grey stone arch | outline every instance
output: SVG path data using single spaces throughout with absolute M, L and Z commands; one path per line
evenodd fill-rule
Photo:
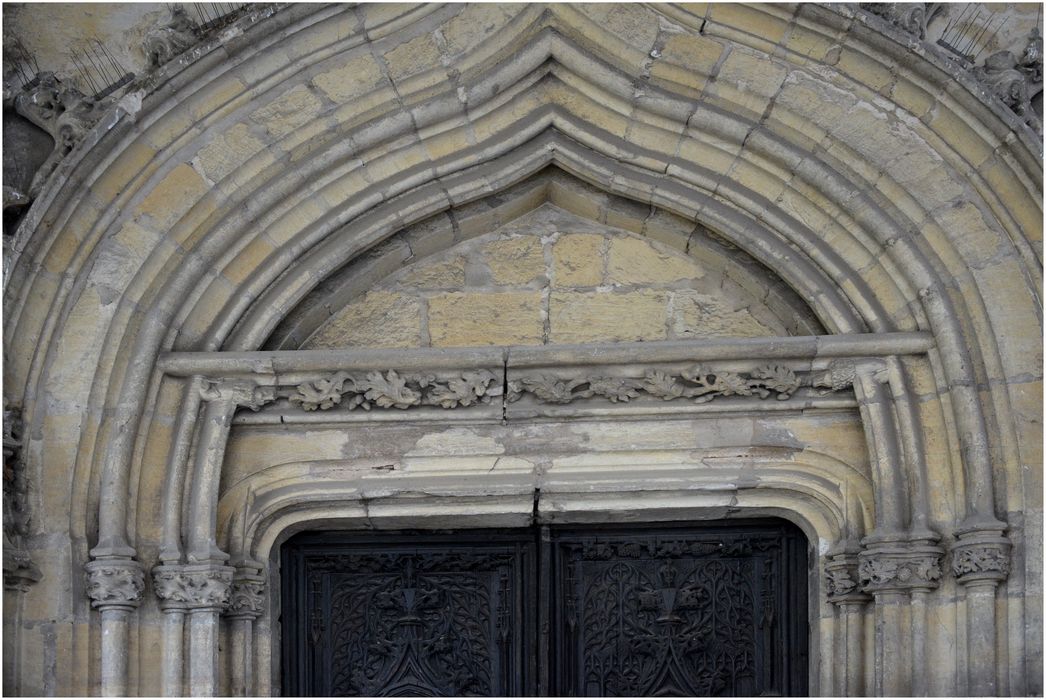
M 994 511 L 1020 510 L 994 490 L 994 473 L 1019 474 L 1018 425 L 1007 418 L 1010 396 L 1001 389 L 982 399 L 976 388 L 1000 372 L 1005 344 L 983 329 L 989 303 L 1000 301 L 997 293 L 968 271 L 970 252 L 958 249 L 954 240 L 922 236 L 919 201 L 933 194 L 909 182 L 900 187 L 873 157 L 863 153 L 848 166 L 843 136 L 830 133 L 824 149 L 812 148 L 809 137 L 756 118 L 729 97 L 691 110 L 689 100 L 668 90 L 635 96 L 628 66 L 641 64 L 646 53 L 627 43 L 586 41 L 585 33 L 603 31 L 571 9 L 540 8 L 515 20 L 502 36 L 461 64 L 474 104 L 532 96 L 537 101 L 511 129 L 499 129 L 509 149 L 554 127 L 534 159 L 554 154 L 563 168 L 641 201 L 655 197 L 722 233 L 761 220 L 767 230 L 787 233 L 779 260 L 820 266 L 830 279 L 839 317 L 874 331 L 898 324 L 929 329 L 937 346 L 928 353 L 934 389 L 947 397 L 949 462 L 956 477 L 941 535 L 958 539 L 956 572 L 969 588 L 969 636 L 955 658 L 958 691 L 991 692 L 998 677 L 1023 688 L 1022 635 L 1006 637 L 1015 648 L 1006 673 L 995 664 L 994 585 L 1008 573 L 1007 545 Z M 59 349 L 78 337 L 80 312 L 99 282 L 96 264 L 129 212 L 201 147 L 201 133 L 228 125 L 235 110 L 267 99 L 294 74 L 349 48 L 343 36 L 323 45 L 324 23 L 339 18 L 336 10 L 290 10 L 245 28 L 247 36 L 225 44 L 215 41 L 160 71 L 140 110 L 125 102 L 65 160 L 23 224 L 16 247 L 20 257 L 6 291 L 14 312 L 4 330 L 17 358 L 8 374 L 23 391 L 30 427 L 41 427 L 49 415 L 43 396 L 60 394 L 58 384 L 96 411 L 77 457 L 71 528 L 79 560 L 96 540 L 92 573 L 98 581 L 126 580 L 126 589 L 97 587 L 95 600 L 105 631 L 101 686 L 107 693 L 126 690 L 127 625 L 140 593 L 140 566 L 155 561 L 152 543 L 136 525 L 147 518 L 134 493 L 158 467 L 141 459 L 156 428 L 156 401 L 182 390 L 157 374 L 153 360 L 166 349 L 251 349 L 258 344 L 226 342 L 242 327 L 264 339 L 269 330 L 247 321 L 235 302 L 217 318 L 208 309 L 224 297 L 249 300 L 270 286 L 262 270 L 251 274 L 252 283 L 214 284 L 258 230 L 306 200 L 287 195 L 308 178 L 304 170 L 269 187 L 265 167 L 285 168 L 262 155 L 229 176 L 192 211 L 178 211 L 164 232 L 187 245 L 185 249 L 157 246 L 135 280 L 124 279 L 117 312 L 99 325 L 110 333 L 90 361 L 97 371 L 85 379 L 75 378 Z M 673 150 L 662 154 L 586 124 L 600 121 L 568 99 L 595 85 L 610 102 L 650 106 L 651 122 L 675 124 L 691 144 L 693 125 L 755 156 L 763 172 L 776 183 L 795 175 L 808 192 L 799 202 L 827 202 L 848 212 L 823 239 L 797 219 L 801 206 L 780 196 L 771 202 L 745 184 L 739 169 L 696 166 Z M 447 185 L 445 205 L 473 196 L 452 173 L 493 160 L 493 151 L 471 146 L 435 164 L 431 172 L 382 173 L 378 155 L 372 161 L 380 186 L 354 192 L 335 219 L 313 224 L 264 266 L 275 271 L 398 188 L 409 189 L 433 177 Z M 969 182 L 1032 272 L 1039 258 L 1021 229 L 1021 211 L 1000 204 L 1008 188 L 1022 197 L 1036 181 L 1036 156 L 1017 135 L 993 153 L 1017 174 L 978 169 Z M 930 58 L 910 59 L 903 42 L 869 33 L 846 10 L 796 10 L 791 25 L 821 37 L 846 35 L 863 55 L 908 65 L 896 75 L 947 87 L 952 85 Z M 918 431 L 904 430 L 891 441 L 892 415 L 882 407 L 889 366 L 862 388 L 881 489 L 907 494 L 906 481 L 918 482 L 918 467 L 891 481 L 899 452 L 918 459 Z M 251 84 L 256 89 L 186 123 L 180 108 L 208 93 L 198 85 L 307 38 L 324 46 L 321 50 L 292 50 L 289 64 Z M 451 102 L 409 92 L 405 109 L 388 108 L 386 121 L 342 123 L 365 148 L 417 128 L 433 139 L 440 116 L 461 114 Z M 969 117 L 987 132 L 1008 132 L 1009 125 L 960 81 L 960 86 L 942 90 L 936 113 Z M 369 37 L 390 44 L 424 31 L 424 22 L 447 19 L 452 10 L 423 8 L 367 25 Z M 938 130 L 929 152 L 947 180 L 966 157 L 961 139 Z M 761 44 L 755 33 L 712 18 L 705 29 L 748 50 Z M 493 44 L 519 51 L 520 57 L 484 77 L 474 69 Z M 256 400 L 241 387 L 208 387 L 207 402 L 231 407 Z M 192 451 L 192 440 L 179 439 L 162 467 L 174 480 Z M 187 389 L 174 412 L 192 435 L 199 385 Z M 120 163 L 137 163 L 134 146 L 159 153 L 113 189 Z M 70 250 L 78 251 L 59 282 L 47 273 L 45 262 Z M 426 203 L 403 199 L 399 211 L 424 216 Z M 18 314 L 36 298 L 47 299 L 43 315 Z M 329 167 L 339 152 L 324 150 L 310 166 Z M 1020 594 L 1006 601 L 1015 621 L 1023 618 Z M 38 443 L 29 450 L 42 475 L 47 474 Z M 908 505 L 900 498 L 891 519 L 906 521 Z M 803 62 L 788 51 L 781 58 L 798 73 Z M 915 593 L 875 591 L 895 602 Z M 909 393 L 895 380 L 888 389 L 895 399 Z M 712 207 L 700 206 L 701 191 L 714 193 Z M 299 141 L 290 145 L 300 157 L 310 150 Z M 879 546 L 880 559 L 904 558 Z M 906 540 L 906 554 L 919 555 L 917 543 Z M 857 263 L 879 255 L 884 267 Z M 495 178 L 474 191 L 503 187 Z M 493 84 L 518 86 L 498 96 Z M 77 614 L 90 617 L 83 600 Z

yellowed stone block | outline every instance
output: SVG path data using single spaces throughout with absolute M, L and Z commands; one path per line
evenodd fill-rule
M 991 157 L 999 142 L 994 137 L 987 141 L 984 135 L 978 132 L 964 119 L 951 110 L 941 106 L 936 112 L 929 124 L 930 128 L 935 132 L 975 167 L 979 166 Z
M 384 59 L 388 67 L 390 77 L 395 81 L 440 65 L 439 57 L 440 57 L 439 49 L 430 35 L 424 34 L 400 45 L 385 53 Z
M 490 345 L 526 345 L 541 344 L 544 339 L 542 315 L 542 295 L 537 291 L 491 293 L 474 292 L 464 293 L 459 292 L 443 294 L 430 298 L 428 302 L 428 328 L 432 347 L 464 347 Z
M 447 43 L 447 50 L 453 54 L 461 53 L 479 44 L 494 34 L 526 6 L 520 4 L 481 3 L 465 5 L 461 12 L 444 25 L 442 32 Z
M 788 21 L 781 17 L 776 16 L 767 11 L 774 6 L 766 5 L 752 5 L 737 3 L 710 3 L 710 8 L 707 15 L 710 20 L 753 35 L 773 43 L 779 43 L 788 27 Z
M 149 165 L 156 155 L 157 151 L 141 141 L 136 140 L 125 148 L 122 152 L 97 180 L 92 183 L 90 189 L 101 202 L 112 202 L 128 185 L 136 175 Z
M 939 223 L 945 236 L 957 249 L 967 263 L 983 263 L 999 253 L 1002 245 L 1008 242 L 998 233 L 990 229 L 980 211 L 968 201 L 959 201 L 953 205 L 936 211 L 933 216 Z
M 281 138 L 291 133 L 313 119 L 320 113 L 322 105 L 318 97 L 313 94 L 305 85 L 298 85 L 255 112 L 250 116 L 251 120 L 263 127 L 274 138 Z
M 652 78 L 665 80 L 687 86 L 695 90 L 701 90 L 705 85 L 708 77 L 723 51 L 724 47 L 722 43 L 704 36 L 685 34 L 673 34 L 668 37 L 661 51 L 661 58 L 652 65 L 650 72 Z
M 869 55 L 846 46 L 843 46 L 836 68 L 876 92 L 881 90 L 892 82 L 893 76 L 888 66 Z
M 704 271 L 691 260 L 682 255 L 665 253 L 657 249 L 648 242 L 638 238 L 622 236 L 611 238 L 608 258 L 606 282 L 615 284 L 636 285 L 664 283 L 689 279 L 698 279 L 704 276 Z
M 602 253 L 605 240 L 603 236 L 598 234 L 563 234 L 552 246 L 553 260 L 553 285 L 559 287 L 579 287 L 598 286 L 602 281 L 605 267 Z
M 222 273 L 225 278 L 236 284 L 242 283 L 256 270 L 263 266 L 266 258 L 276 250 L 265 238 L 256 237 L 223 269 Z
M 220 108 L 246 91 L 244 84 L 238 80 L 230 77 L 226 77 L 221 80 L 206 84 L 202 89 L 193 93 L 187 103 L 190 114 L 199 121 L 214 111 Z
M 381 69 L 375 58 L 368 54 L 364 54 L 350 60 L 341 66 L 315 76 L 312 81 L 316 86 L 329 96 L 332 101 L 341 104 L 353 98 L 371 91 L 380 85 L 384 79 Z
M 207 178 L 214 182 L 220 181 L 264 147 L 266 143 L 253 136 L 247 124 L 238 124 L 230 128 L 224 130 L 197 153 L 194 162 Z
M 753 316 L 747 308 L 735 309 L 730 302 L 713 295 L 701 293 L 694 290 L 680 290 L 673 293 L 673 302 L 670 320 L 672 335 L 677 338 L 710 337 L 755 337 L 788 335 L 783 328 L 771 328 Z
M 605 291 L 581 292 L 553 290 L 551 294 L 549 315 L 550 329 L 549 340 L 553 343 L 577 343 L 607 341 L 639 341 L 660 340 L 665 338 L 666 307 L 667 293 L 657 290 L 640 290 L 622 293 Z
M 351 303 L 339 311 L 302 345 L 303 349 L 349 347 L 420 347 L 421 306 L 419 299 L 404 294 L 380 291 L 370 291 L 363 298 Z
M 494 282 L 501 285 L 509 285 L 526 284 L 545 274 L 546 270 L 541 240 L 538 236 L 522 236 L 494 241 L 485 245 L 482 252 Z
M 724 61 L 717 76 L 715 94 L 732 104 L 759 114 L 763 113 L 770 99 L 780 88 L 787 73 L 786 69 L 768 56 L 755 54 L 735 48 Z
M 823 60 L 829 49 L 837 43 L 834 37 L 826 35 L 794 23 L 784 43 L 786 48 L 800 55 L 819 61 Z
M 460 288 L 465 285 L 465 258 L 460 256 L 451 260 L 426 264 L 425 262 L 417 263 L 409 268 L 397 281 L 397 286 L 427 289 L 445 289 Z
M 161 229 L 167 229 L 177 221 L 183 213 L 187 210 L 209 190 L 209 186 L 196 172 L 191 166 L 183 163 L 174 168 L 140 203 L 136 213 L 149 216 Z
M 658 16 L 649 9 L 637 3 L 588 3 L 575 6 L 602 28 L 626 40 L 627 44 L 645 53 L 652 47 L 659 30 Z

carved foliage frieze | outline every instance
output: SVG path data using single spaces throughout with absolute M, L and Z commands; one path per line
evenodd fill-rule
M 440 379 L 431 374 L 401 374 L 395 370 L 373 371 L 361 375 L 347 372 L 338 372 L 315 381 L 299 384 L 288 400 L 306 411 L 325 410 L 338 406 L 351 410 L 358 408 L 369 410 L 376 407 L 402 409 L 421 406 L 436 406 L 447 409 L 488 403 L 502 392 L 502 384 L 494 373 L 488 370 L 466 371 L 455 377 Z
M 509 381 L 506 399 L 510 404 L 528 394 L 543 403 L 567 404 L 580 399 L 602 397 L 614 403 L 624 403 L 643 396 L 669 401 L 679 399 L 689 400 L 695 403 L 706 403 L 718 397 L 750 397 L 765 399 L 772 397 L 778 400 L 788 400 L 801 386 L 811 386 L 812 376 L 802 378 L 787 366 L 776 364 L 765 364 L 744 372 L 723 370 L 701 365 L 675 372 L 653 369 L 647 370 L 643 376 L 638 378 L 605 375 L 596 373 L 567 378 L 545 373 L 538 373 Z M 849 386 L 841 384 L 828 390 L 838 390 Z
M 621 404 L 640 399 L 667 401 L 684 400 L 700 405 L 721 397 L 788 400 L 803 388 L 806 396 L 825 395 L 851 389 L 858 370 L 855 360 L 839 360 L 818 371 L 799 371 L 783 363 L 768 362 L 754 365 L 751 369 L 726 369 L 716 365 L 699 364 L 683 369 L 660 366 L 611 372 L 597 367 L 551 371 L 510 368 L 507 377 L 491 369 L 464 370 L 456 373 L 404 372 L 393 368 L 364 371 L 338 371 L 285 388 L 242 388 L 236 402 L 254 409 L 277 396 L 285 397 L 289 405 L 305 411 L 395 409 L 402 410 L 426 407 L 449 409 L 489 405 L 500 399 L 509 404 L 528 398 L 539 403 L 562 405 L 593 398 Z M 213 400 L 234 389 L 236 381 L 209 380 L 203 398 Z

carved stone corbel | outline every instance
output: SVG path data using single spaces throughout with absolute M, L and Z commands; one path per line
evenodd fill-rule
M 150 69 L 154 69 L 163 65 L 195 45 L 199 40 L 198 27 L 183 8 L 174 5 L 171 10 L 171 19 L 167 24 L 149 31 L 145 39 L 143 47 Z
M 972 73 L 992 95 L 1000 100 L 1024 121 L 1038 131 L 1042 129 L 1041 121 L 1032 106 L 1031 100 L 1042 88 L 1043 52 L 1043 39 L 1036 28 L 1029 38 L 1029 43 L 1020 57 L 1007 50 L 999 51 L 989 56 L 981 66 L 972 69 Z
M 252 382 L 243 380 L 207 379 L 201 389 L 201 397 L 204 401 L 213 402 L 221 402 L 247 408 L 255 412 L 266 404 L 275 400 L 276 396 L 276 388 L 271 386 L 259 386 Z
M 15 96 L 14 107 L 16 112 L 49 134 L 55 142 L 54 151 L 36 173 L 29 188 L 28 197 L 33 199 L 38 194 L 44 183 L 63 158 L 71 152 L 98 120 L 111 103 L 110 99 L 99 101 L 85 95 L 75 88 L 64 85 L 53 73 L 44 72 L 37 75 L 30 88 Z
M 937 9 L 933 3 L 860 3 L 860 8 L 883 19 L 920 39 L 925 39 L 927 24 Z

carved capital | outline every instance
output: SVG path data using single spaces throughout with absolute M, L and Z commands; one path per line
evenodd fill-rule
M 1011 571 L 1010 556 L 1011 544 L 1007 538 L 1000 536 L 995 532 L 972 532 L 962 536 L 952 547 L 952 570 L 959 583 L 965 585 L 988 582 L 997 583 L 1006 579 Z
M 257 619 L 263 612 L 265 580 L 260 567 L 248 566 L 242 566 L 237 568 L 232 580 L 232 587 L 229 604 L 226 610 L 227 616 L 232 619 Z
M 869 596 L 859 588 L 860 577 L 858 556 L 854 553 L 846 552 L 829 556 L 825 563 L 825 584 L 828 601 L 834 604 L 853 603 L 861 603 L 869 600 Z
M 877 544 L 860 553 L 858 574 L 861 589 L 870 593 L 909 591 L 915 589 L 935 589 L 939 584 L 942 576 L 941 559 L 943 553 L 941 549 L 930 544 L 920 543 L 896 542 Z
M 86 572 L 87 594 L 95 608 L 104 611 L 108 609 L 117 609 L 132 610 L 139 605 L 145 585 L 144 572 L 140 564 L 132 559 L 103 559 L 89 562 L 85 567 Z
M 153 589 L 161 600 L 161 607 L 165 609 L 208 609 L 221 610 L 228 604 L 232 582 L 233 571 L 231 567 L 209 564 L 202 565 L 164 565 L 153 568 Z
M 201 389 L 201 397 L 206 401 L 221 401 L 248 408 L 254 411 L 259 410 L 262 406 L 275 400 L 276 396 L 275 387 L 267 386 L 259 386 L 252 382 L 243 380 L 206 379 Z

